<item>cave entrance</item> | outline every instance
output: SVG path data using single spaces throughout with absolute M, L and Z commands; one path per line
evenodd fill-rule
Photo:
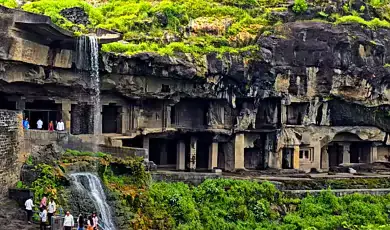
M 350 162 L 353 163 L 368 163 L 370 162 L 371 144 L 370 142 L 352 142 L 350 146 Z
M 118 109 L 119 111 L 120 106 L 116 106 L 115 104 L 111 104 L 109 105 L 104 105 L 103 108 L 102 120 L 103 128 L 103 133 L 119 133 L 121 132 L 120 125 L 120 119 Z
M 267 99 L 261 100 L 259 103 L 258 110 L 256 114 L 256 118 L 255 127 L 256 129 L 269 128 L 274 128 L 278 127 L 281 121 L 280 113 L 279 112 L 281 109 L 281 100 L 277 98 L 269 98 Z
M 283 148 L 282 155 L 282 168 L 285 169 L 293 169 L 294 165 L 293 166 L 294 149 L 294 148 Z
M 46 100 L 36 100 L 32 102 L 26 102 L 24 113 L 24 120 L 27 116 L 29 118 L 30 128 L 33 129 L 37 129 L 37 122 L 40 118 L 41 119 L 43 123 L 42 130 L 47 130 L 48 129 L 48 125 L 51 120 L 54 124 L 54 128 L 56 128 L 55 125 L 56 121 L 58 121 L 63 118 L 62 117 L 60 106 L 62 105 L 58 104 L 57 105 L 54 101 Z
M 8 98 L 5 94 L 1 94 L 0 92 L 0 101 L 1 101 L 0 105 L 0 109 L 11 110 L 16 110 L 16 101 L 12 101 L 8 100 Z
M 340 165 L 343 161 L 343 146 L 336 143 L 333 144 L 328 146 L 329 165 L 329 167 L 334 167 Z
M 154 162 L 160 168 L 176 168 L 177 141 L 174 139 L 152 138 L 151 138 L 149 142 L 149 160 Z
M 197 141 L 196 158 L 196 168 L 199 169 L 208 169 L 209 157 L 210 152 L 209 154 L 211 143 L 212 145 L 211 141 L 209 141 L 202 139 L 199 138 Z
M 303 123 L 304 117 L 309 107 L 309 103 L 291 103 L 291 105 L 288 105 L 286 111 L 286 115 L 287 119 L 286 123 L 289 125 L 302 125 Z
M 264 136 L 263 138 L 255 140 L 254 143 L 254 147 L 250 148 L 245 148 L 244 151 L 244 160 L 245 168 L 250 169 L 265 169 L 267 164 L 266 163 L 265 139 L 265 137 Z

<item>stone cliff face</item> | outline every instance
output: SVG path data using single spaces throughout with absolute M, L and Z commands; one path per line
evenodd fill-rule
M 184 55 L 177 57 L 162 56 L 151 53 L 142 53 L 127 57 L 108 54 L 103 54 L 103 67 L 105 73 L 103 81 L 107 84 L 107 88 L 129 96 L 142 93 L 142 89 L 136 86 L 135 79 L 144 76 L 152 76 L 163 79 L 191 80 L 200 83 L 199 89 L 195 88 L 189 91 L 185 90 L 181 91 L 195 97 L 221 98 L 230 95 L 243 98 L 253 98 L 280 97 L 286 100 L 286 103 L 314 101 L 317 97 L 320 101 L 329 101 L 332 108 L 344 107 L 353 114 L 358 113 L 364 117 L 375 112 L 375 121 L 366 121 L 361 124 L 377 126 L 387 131 L 390 127 L 388 110 L 390 103 L 390 69 L 386 63 L 390 63 L 390 42 L 387 38 L 390 34 L 388 30 L 383 29 L 375 30 L 365 29 L 358 25 L 342 25 L 336 26 L 328 23 L 314 22 L 295 22 L 282 25 L 278 28 L 279 34 L 259 37 L 257 43 L 260 48 L 259 53 L 253 54 L 254 58 L 246 59 L 237 55 L 225 55 L 218 57 L 214 54 L 210 54 L 203 57 L 200 63 L 195 61 L 192 57 Z M 356 126 L 362 122 L 357 118 L 344 119 L 333 113 L 331 120 L 340 125 L 341 119 Z M 113 75 L 124 75 L 119 78 Z
M 150 150 L 146 160 L 158 161 L 157 165 L 176 165 L 177 170 L 218 167 L 227 170 L 247 168 L 253 169 L 273 167 L 278 168 L 326 169 L 341 163 L 372 162 L 390 155 L 388 134 L 390 130 L 390 52 L 389 29 L 371 29 L 354 24 L 335 24 L 311 21 L 295 21 L 275 26 L 271 35 L 264 33 L 253 39 L 257 48 L 237 53 L 208 53 L 204 55 L 196 55 L 177 52 L 173 55 L 161 55 L 157 53 L 143 52 L 129 56 L 100 52 L 101 112 L 103 133 L 120 134 L 116 136 L 107 135 L 104 141 L 114 146 L 141 147 Z M 18 110 L 46 112 L 53 119 L 64 119 L 71 134 L 92 134 L 94 123 L 92 116 L 94 89 L 89 71 L 78 69 L 77 39 L 61 32 L 49 23 L 37 27 L 37 34 L 32 34 L 31 27 L 23 25 L 27 16 L 0 8 L 4 13 L 0 17 L 4 31 L 0 36 L 6 43 L 0 48 L 0 97 L 9 103 L 5 107 Z M 47 40 L 39 40 L 47 31 L 51 34 Z

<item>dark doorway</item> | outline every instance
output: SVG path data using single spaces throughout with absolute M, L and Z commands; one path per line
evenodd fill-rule
M 254 147 L 252 148 L 245 148 L 244 151 L 245 168 L 250 169 L 265 169 L 266 167 L 265 152 L 265 139 L 256 139 L 254 143 Z
M 197 143 L 196 156 L 196 168 L 199 169 L 207 169 L 208 167 L 209 158 L 209 154 L 211 143 L 210 141 L 206 141 L 201 139 L 198 139 Z
M 336 143 L 332 145 L 329 145 L 328 147 L 329 163 L 329 167 L 332 167 L 340 165 L 343 161 L 343 146 L 340 145 Z
M 292 148 L 283 148 L 282 155 L 282 168 L 285 169 L 293 169 L 293 161 L 294 149 Z
M 225 145 L 227 145 L 227 143 L 220 143 L 222 142 L 218 143 L 218 160 L 217 167 L 220 169 L 225 169 L 225 155 L 224 148 L 225 150 Z
M 5 95 L 0 94 L 0 109 L 12 110 L 16 110 L 16 102 L 14 101 L 9 101 Z
M 370 159 L 371 145 L 371 143 L 367 142 L 352 142 L 350 146 L 350 162 L 353 163 L 369 163 Z
M 176 154 L 177 144 L 176 140 L 172 139 L 152 138 L 149 141 L 149 159 L 158 165 L 171 166 L 175 166 L 176 164 Z
M 122 139 L 122 145 L 126 147 L 141 148 L 143 148 L 143 136 L 137 136 L 131 139 Z
M 103 133 L 117 133 L 119 132 L 118 127 L 118 108 L 120 107 L 113 105 L 104 105 L 103 108 L 103 113 L 102 117 L 103 123 Z

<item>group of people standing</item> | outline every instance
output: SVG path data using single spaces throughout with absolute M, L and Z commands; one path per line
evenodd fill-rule
M 56 120 L 56 130 L 59 131 L 64 131 L 65 129 L 65 125 L 62 119 L 57 122 Z M 25 130 L 29 130 L 30 128 L 30 124 L 29 119 L 27 116 L 23 121 L 23 127 Z M 38 130 L 42 130 L 43 128 L 43 121 L 39 118 L 36 124 L 38 126 L 36 126 Z M 53 121 L 50 121 L 48 125 L 48 131 L 54 131 L 54 125 Z
M 47 205 L 47 198 L 43 196 L 39 207 L 40 211 L 39 215 L 40 219 L 40 230 L 45 230 L 51 227 L 52 222 L 52 218 L 57 210 L 55 200 L 50 199 Z M 85 230 L 85 226 L 87 226 L 86 230 L 98 230 L 98 218 L 95 212 L 90 215 L 91 216 L 85 217 L 81 214 L 80 214 L 77 220 L 77 230 Z M 33 196 L 26 200 L 25 206 L 27 214 L 27 220 L 30 225 L 32 223 L 33 209 L 34 206 L 33 201 Z M 74 217 L 67 211 L 64 217 L 63 226 L 65 230 L 71 230 L 75 225 L 74 221 Z

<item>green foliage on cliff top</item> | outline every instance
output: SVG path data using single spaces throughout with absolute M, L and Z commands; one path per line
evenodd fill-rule
M 311 7 L 324 7 L 330 2 L 318 0 L 313 1 L 295 0 L 292 8 L 287 8 L 289 1 L 285 0 L 160 0 L 116 0 L 100 1 L 94 6 L 85 0 L 35 0 L 24 5 L 22 9 L 31 12 L 48 15 L 57 25 L 74 32 L 78 35 L 92 31 L 97 28 L 101 28 L 118 31 L 124 34 L 125 44 L 117 43 L 104 45 L 102 49 L 106 52 L 125 53 L 129 55 L 141 52 L 153 52 L 163 55 L 172 55 L 177 52 L 188 53 L 198 56 L 209 52 L 222 54 L 226 52 L 233 53 L 240 53 L 243 47 L 250 51 L 256 44 L 259 34 L 272 35 L 268 27 L 273 27 L 281 23 L 282 17 L 273 14 L 291 9 L 297 14 L 305 12 Z M 336 14 L 330 16 L 324 12 L 317 14 L 318 18 L 328 20 L 337 24 L 346 23 L 358 23 L 373 29 L 390 27 L 390 9 L 389 0 L 366 0 L 367 7 L 361 7 L 354 9 L 351 1 L 344 5 L 343 9 L 338 10 Z M 90 23 L 86 26 L 82 25 L 76 25 L 60 15 L 61 10 L 73 7 L 81 7 L 89 16 Z M 362 17 L 368 9 L 376 12 L 369 14 L 379 17 L 366 21 Z M 10 2 L 15 0 L 0 0 L 4 2 Z
M 17 3 L 16 0 L 0 0 L 0 5 L 3 5 L 9 8 L 15 8 L 17 7 Z

